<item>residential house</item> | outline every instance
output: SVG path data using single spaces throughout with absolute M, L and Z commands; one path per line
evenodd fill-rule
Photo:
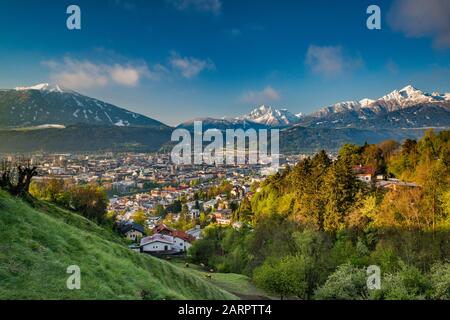
M 186 231 L 186 233 L 197 240 L 202 238 L 202 230 L 200 225 L 196 225 L 195 227 Z
M 184 231 L 175 230 L 172 234 L 173 240 L 174 238 L 173 246 L 173 250 L 175 250 L 179 252 L 187 252 L 187 251 L 192 245 L 192 243 L 195 239 Z
M 373 167 L 369 166 L 364 166 L 361 165 L 353 167 L 353 171 L 357 179 L 366 183 L 370 183 L 373 181 L 375 172 L 374 171 Z
M 163 224 L 157 225 L 157 226 L 153 228 L 153 233 L 156 234 L 168 235 L 172 235 L 174 229 L 173 229 L 162 223 Z
M 169 228 L 164 225 L 160 225 L 154 229 L 164 232 L 164 234 L 160 233 L 156 233 L 149 237 L 143 238 L 141 241 L 141 251 L 144 252 L 158 253 L 169 254 L 175 254 L 188 251 L 187 250 L 192 246 L 192 242 L 196 239 L 190 235 L 183 231 L 175 230 Z
M 231 213 L 232 213 L 230 209 L 222 209 L 224 210 L 219 210 L 216 212 L 212 214 L 215 218 L 217 223 L 220 225 L 230 225 L 231 221 Z
M 215 199 L 211 199 L 213 200 L 206 201 L 203 205 L 204 210 L 206 210 L 210 209 L 210 210 L 214 209 L 217 203 L 217 200 Z
M 131 241 L 137 242 L 142 238 L 145 236 L 145 230 L 143 226 L 134 222 L 128 221 L 122 221 L 118 223 L 118 227 L 117 228 L 120 234 L 121 234 Z
M 141 252 L 160 253 L 175 253 L 173 248 L 174 244 L 174 238 L 171 236 L 160 234 L 155 234 L 148 237 L 143 238 L 140 243 Z

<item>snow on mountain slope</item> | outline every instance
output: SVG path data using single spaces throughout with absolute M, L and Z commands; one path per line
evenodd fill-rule
M 300 117 L 291 113 L 285 109 L 276 109 L 269 106 L 263 105 L 253 110 L 247 115 L 242 116 L 237 119 L 244 119 L 252 121 L 260 124 L 264 124 L 271 127 L 288 126 L 298 122 Z
M 4 128 L 37 126 L 41 125 L 50 124 L 68 125 L 81 123 L 92 125 L 125 126 L 166 126 L 160 122 L 147 117 L 96 99 L 85 96 L 74 91 L 63 88 L 57 85 L 51 85 L 47 83 L 42 83 L 28 87 L 17 87 L 11 90 L 0 90 L 0 127 Z
M 18 91 L 37 90 L 42 91 L 53 92 L 57 92 L 62 93 L 63 91 L 59 85 L 51 85 L 47 83 L 41 83 L 36 85 L 28 87 L 16 87 L 15 90 Z
M 368 99 L 366 98 L 359 101 L 350 101 L 337 103 L 333 105 L 325 107 L 316 112 L 313 113 L 309 116 L 318 117 L 322 117 L 334 113 L 339 113 L 347 111 L 352 111 L 359 112 L 363 109 L 367 109 L 377 114 L 383 112 L 390 112 L 421 104 L 438 104 L 441 102 L 450 101 L 450 93 L 441 94 L 436 92 L 432 94 L 426 93 L 409 85 L 399 90 L 395 90 L 376 100 Z
M 300 125 L 316 127 L 345 128 L 349 127 L 362 128 L 412 128 L 435 127 L 446 127 L 450 126 L 450 93 L 441 94 L 437 92 L 429 94 L 409 85 L 399 90 L 395 90 L 387 94 L 376 100 L 366 99 L 359 101 L 351 101 L 338 103 L 321 109 L 307 116 L 300 121 Z

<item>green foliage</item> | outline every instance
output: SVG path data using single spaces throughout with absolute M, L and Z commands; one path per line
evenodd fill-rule
M 293 167 L 271 176 L 259 185 L 260 189 L 248 202 L 245 198 L 234 214 L 233 219 L 251 223 L 252 227 L 238 231 L 231 228 L 214 228 L 208 231 L 203 242 L 197 242 L 192 249 L 193 258 L 223 271 L 244 273 L 253 276 L 254 282 L 266 290 L 281 297 L 294 296 L 304 299 L 314 297 L 324 299 L 443 299 L 447 296 L 449 268 L 446 260 L 450 251 L 450 175 L 449 130 L 435 134 L 430 130 L 421 141 L 407 140 L 401 147 L 392 140 L 378 145 L 346 145 L 340 150 L 338 159 L 332 162 L 325 152 L 320 152 L 312 158 L 306 158 Z M 359 164 L 370 166 L 380 173 L 388 171 L 400 178 L 416 182 L 416 187 L 398 186 L 392 189 L 377 188 L 357 181 L 353 172 L 353 166 Z M 382 273 L 382 290 L 367 292 L 365 268 L 370 265 L 380 266 Z
M 105 223 L 107 220 L 107 214 L 106 210 L 108 205 L 108 199 L 106 194 L 102 188 L 92 185 L 67 185 L 61 180 L 52 178 L 48 180 L 39 182 L 33 182 L 30 188 L 30 192 L 34 197 L 54 203 L 76 212 L 91 220 L 100 223 Z
M 281 299 L 290 296 L 295 296 L 303 298 L 308 298 L 308 286 L 307 288 L 308 267 L 307 262 L 301 257 L 295 257 L 289 256 L 274 262 L 266 262 L 260 268 L 255 269 L 253 278 L 256 284 L 268 292 L 281 297 Z
M 116 299 L 236 299 L 235 295 L 221 289 L 204 278 L 164 261 L 129 250 L 123 241 L 110 230 L 100 226 L 79 215 L 46 202 L 35 201 L 32 208 L 29 204 L 0 191 L 0 277 L 0 299 Z M 71 265 L 78 265 L 81 270 L 81 290 L 68 290 L 66 286 L 67 268 Z
M 431 283 L 429 278 L 423 274 L 420 270 L 413 266 L 411 266 L 401 262 L 399 271 L 392 274 L 384 274 L 381 283 L 381 290 L 373 290 L 373 298 L 376 299 L 399 300 L 421 300 L 426 298 L 431 287 Z
M 329 276 L 325 284 L 315 292 L 315 299 L 322 300 L 356 300 L 367 299 L 369 295 L 366 282 L 367 278 L 366 272 L 364 268 L 356 267 L 349 263 L 345 263 L 337 267 L 336 271 Z
M 433 265 L 431 269 L 431 285 L 430 298 L 433 299 L 446 300 L 450 300 L 450 263 L 438 263 Z

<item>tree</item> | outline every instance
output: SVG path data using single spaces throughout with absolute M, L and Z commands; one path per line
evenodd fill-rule
M 338 156 L 339 156 L 339 160 L 346 161 L 351 165 L 353 166 L 362 164 L 362 158 L 361 154 L 363 149 L 359 146 L 352 144 L 345 144 L 340 148 Z
M 50 180 L 46 181 L 43 187 L 43 191 L 42 191 L 44 198 L 52 202 L 56 202 L 59 196 L 64 190 L 65 189 L 64 182 L 62 179 L 51 178 Z
M 132 219 L 134 222 L 143 226 L 146 226 L 147 224 L 147 220 L 148 218 L 146 214 L 143 210 L 137 210 L 132 217 Z
M 233 212 L 233 220 L 236 221 L 240 221 L 247 222 L 251 221 L 252 215 L 252 209 L 250 200 L 246 197 L 244 197 L 241 202 L 238 209 L 237 210 Z
M 30 161 L 20 161 L 16 164 L 6 161 L 2 161 L 0 168 L 0 188 L 1 188 L 16 196 L 25 197 L 29 194 L 30 185 L 33 177 L 37 175 L 37 167 L 31 166 Z
M 363 148 L 362 155 L 363 162 L 362 164 L 372 167 L 375 173 L 378 174 L 384 174 L 386 171 L 386 162 L 384 157 L 383 152 L 380 148 L 375 145 L 367 145 Z
M 394 140 L 386 140 L 379 144 L 378 146 L 382 151 L 383 155 L 386 160 L 390 158 L 393 155 L 399 150 L 401 145 L 396 141 Z
M 401 263 L 401 267 L 398 272 L 390 274 L 384 274 L 382 280 L 382 285 L 380 290 L 376 290 L 372 292 L 372 296 L 374 299 L 397 300 L 424 300 L 431 286 L 430 280 L 424 275 L 416 267 Z
M 431 221 L 421 214 L 420 205 L 422 197 L 422 191 L 417 188 L 400 187 L 395 190 L 389 191 L 382 200 L 378 213 L 374 216 L 374 226 L 378 228 L 403 228 L 411 230 L 417 229 L 424 227 L 430 226 Z
M 101 188 L 89 185 L 85 186 L 76 186 L 72 187 L 69 191 L 70 197 L 70 208 L 84 216 L 89 219 L 96 221 L 100 223 L 104 222 L 106 217 L 106 211 L 108 204 L 108 199 L 105 192 Z
M 163 217 L 163 218 L 165 217 L 167 213 L 163 205 L 159 204 L 157 205 L 156 206 L 155 211 L 155 215 L 158 217 Z
M 355 196 L 358 190 L 358 183 L 354 175 L 349 161 L 345 159 L 340 159 L 331 166 L 325 179 L 324 192 L 326 199 L 324 218 L 324 230 L 329 231 L 336 231 L 343 228 L 345 219 L 355 200 Z
M 441 160 L 431 162 L 427 162 L 420 164 L 416 167 L 416 172 L 415 174 L 417 182 L 422 185 L 423 195 L 421 203 L 421 210 L 423 215 L 428 216 L 433 230 L 438 226 L 445 224 L 448 218 L 446 214 L 443 201 L 445 192 L 449 190 L 450 186 L 448 178 L 449 174 L 449 170 Z
M 446 300 L 450 300 L 450 263 L 438 263 L 433 265 L 431 269 L 431 285 L 432 289 L 430 298 L 433 299 Z
M 366 282 L 367 277 L 365 269 L 356 267 L 348 263 L 338 266 L 335 272 L 330 275 L 324 285 L 315 291 L 315 299 L 322 300 L 360 300 L 368 298 L 369 294 Z
M 295 295 L 296 291 L 295 289 L 295 285 L 292 281 L 291 272 L 294 270 L 289 270 L 292 266 L 288 258 L 283 260 L 272 263 L 268 262 L 265 263 L 260 267 L 254 270 L 253 280 L 257 285 L 265 290 L 270 293 L 280 296 L 281 300 L 289 296 Z

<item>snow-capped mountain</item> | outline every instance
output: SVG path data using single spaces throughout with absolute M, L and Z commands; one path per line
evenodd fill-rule
M 276 109 L 269 106 L 263 105 L 254 109 L 248 114 L 242 116 L 234 117 L 213 118 L 209 117 L 194 119 L 180 124 L 179 127 L 192 129 L 193 127 L 194 121 L 202 121 L 203 130 L 212 129 L 217 129 L 221 130 L 242 128 L 243 129 L 253 128 L 255 129 L 280 127 L 287 127 L 298 123 L 303 116 L 303 114 L 294 115 L 285 109 Z
M 57 85 L 51 85 L 47 83 L 42 83 L 28 87 L 17 87 L 14 89 L 4 90 L 0 90 L 0 127 L 4 128 L 37 126 L 82 124 L 97 125 L 126 126 L 165 126 L 160 122 L 139 114 L 124 109 L 102 101 L 82 95 L 76 92 Z
M 387 112 L 391 112 L 422 104 L 436 104 L 445 103 L 446 101 L 450 101 L 450 93 L 442 94 L 436 92 L 429 94 L 417 89 L 410 85 L 409 85 L 400 90 L 395 90 L 378 99 L 374 100 L 366 98 L 359 101 L 352 101 L 342 102 L 329 106 L 325 107 L 310 115 L 311 116 L 321 117 L 333 113 L 338 113 L 348 111 L 359 111 L 362 109 L 369 109 L 375 113 Z
M 300 120 L 300 116 L 292 114 L 288 110 L 284 109 L 276 109 L 269 106 L 263 105 L 253 110 L 247 115 L 236 118 L 239 119 L 243 119 L 266 125 L 272 127 L 278 127 L 289 126 L 296 123 Z
M 215 127 L 221 130 L 228 128 L 235 128 L 264 127 L 268 128 L 275 127 L 281 128 L 285 127 L 296 126 L 327 128 L 398 129 L 407 128 L 450 127 L 450 93 L 426 93 L 409 85 L 399 90 L 395 90 L 377 99 L 366 98 L 358 101 L 349 101 L 341 102 L 322 108 L 317 111 L 307 115 L 301 113 L 294 114 L 284 109 L 277 109 L 263 105 L 253 110 L 247 115 L 230 118 L 215 119 L 211 118 L 197 119 L 203 121 L 204 128 L 210 129 Z M 180 125 L 184 127 L 192 126 L 193 120 Z
M 36 90 L 50 92 L 57 92 L 61 93 L 65 91 L 67 90 L 65 90 L 63 91 L 59 85 L 51 85 L 47 83 L 41 83 L 36 85 L 27 87 L 16 87 L 15 90 L 18 91 Z
M 441 94 L 435 91 L 433 94 L 426 93 L 409 85 L 399 90 L 395 90 L 375 100 L 369 99 L 365 99 L 358 101 L 350 101 L 337 103 L 333 105 L 325 107 L 303 118 L 300 122 L 301 125 L 315 127 L 327 127 L 334 128 L 338 127 L 373 128 L 412 128 L 435 127 L 450 127 L 450 93 Z

